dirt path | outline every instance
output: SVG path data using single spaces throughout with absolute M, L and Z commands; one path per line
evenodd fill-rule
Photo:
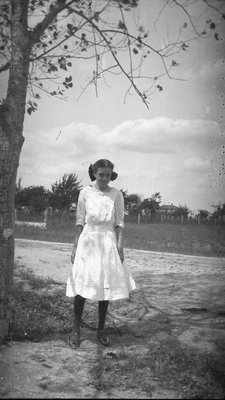
M 101 348 L 95 340 L 95 333 L 87 328 L 83 328 L 83 340 L 80 348 L 76 350 L 69 349 L 63 340 L 51 340 L 47 342 L 33 343 L 15 342 L 1 349 L 0 398 L 152 398 L 181 398 L 181 391 L 172 389 L 156 378 L 151 371 L 145 370 L 139 388 L 127 387 L 124 376 L 124 383 L 118 387 L 116 383 L 108 392 L 102 383 L 102 376 L 120 360 L 122 351 L 131 352 L 136 357 L 144 358 L 150 346 L 164 346 L 171 342 L 210 354 L 221 351 L 220 343 L 225 342 L 224 322 L 225 288 L 225 259 L 190 256 L 125 249 L 125 259 L 137 284 L 136 298 L 138 306 L 134 311 L 127 302 L 124 307 L 123 325 L 133 327 L 122 335 L 114 335 L 112 345 L 109 349 Z M 71 266 L 70 261 L 71 244 L 66 244 L 21 240 L 17 239 L 15 253 L 16 262 L 20 265 L 29 267 L 39 276 L 51 277 L 64 284 Z M 108 320 L 116 325 L 118 320 L 116 312 L 112 307 Z M 151 393 L 147 393 L 145 380 L 151 383 Z

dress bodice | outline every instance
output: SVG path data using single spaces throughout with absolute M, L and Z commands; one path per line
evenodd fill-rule
M 119 226 L 124 227 L 124 201 L 123 197 L 122 192 L 115 188 L 111 187 L 110 186 L 109 191 L 102 192 L 94 186 L 87 186 L 81 190 L 79 197 L 77 206 L 76 221 L 76 225 L 82 225 L 86 224 L 95 225 L 102 225 L 100 224 L 115 226 Z

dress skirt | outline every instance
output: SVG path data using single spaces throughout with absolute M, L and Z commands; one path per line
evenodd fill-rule
M 79 238 L 73 266 L 67 281 L 66 296 L 71 297 L 78 295 L 91 300 L 116 300 L 124 298 L 129 298 L 129 293 L 137 287 L 125 263 L 121 263 L 117 248 L 116 234 L 112 226 L 103 224 L 97 225 L 85 224 L 82 232 Z

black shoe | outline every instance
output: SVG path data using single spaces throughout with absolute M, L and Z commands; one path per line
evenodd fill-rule
M 97 333 L 97 338 L 98 340 L 103 346 L 108 347 L 110 344 L 110 340 L 107 334 L 107 331 L 103 329 L 104 330 L 99 330 L 98 328 Z
M 74 332 L 70 335 L 69 335 L 68 339 L 68 343 L 71 348 L 76 348 L 80 346 L 80 334 L 76 332 Z

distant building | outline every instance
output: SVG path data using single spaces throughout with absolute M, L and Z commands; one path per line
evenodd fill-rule
M 159 215 L 170 216 L 172 216 L 178 208 L 179 207 L 174 206 L 172 203 L 169 205 L 164 205 L 160 206 L 158 211 L 157 211 Z
M 175 213 L 178 208 L 179 207 L 177 207 L 171 203 L 172 204 L 166 205 L 164 205 L 160 206 L 158 210 L 157 209 L 157 214 L 161 221 L 162 222 L 167 220 L 168 221 L 173 221 L 175 218 Z

